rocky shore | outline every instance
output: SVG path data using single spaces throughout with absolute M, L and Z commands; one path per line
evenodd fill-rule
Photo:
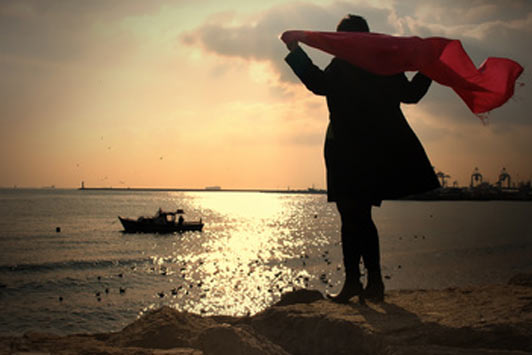
M 165 307 L 147 314 L 117 333 L 59 336 L 41 333 L 28 333 L 20 337 L 0 337 L 0 354 L 160 354 L 214 355 L 321 354 L 381 354 L 436 355 L 459 354 L 477 355 L 500 354 L 532 354 L 532 274 L 515 275 L 506 285 L 492 285 L 436 290 L 396 290 L 387 292 L 384 304 L 360 304 L 355 297 L 350 304 L 340 305 L 323 299 L 318 291 L 299 290 L 285 295 L 277 304 L 252 317 L 205 317 L 181 312 Z

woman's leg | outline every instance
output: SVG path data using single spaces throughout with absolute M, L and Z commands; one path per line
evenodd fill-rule
M 364 297 L 380 302 L 384 301 L 384 285 L 381 274 L 380 253 L 378 232 L 370 214 L 369 219 L 366 224 L 366 231 L 364 239 L 362 243 L 362 258 L 364 262 L 364 265 L 367 270 L 367 283 L 364 294 Z
M 341 219 L 341 239 L 345 277 L 344 285 L 339 294 L 327 296 L 335 302 L 346 303 L 351 298 L 357 295 L 361 295 L 363 291 L 362 285 L 360 281 L 360 274 L 359 263 L 364 249 L 361 243 L 361 225 L 360 221 L 364 218 L 360 217 L 367 213 L 366 209 L 371 209 L 370 205 L 366 206 L 350 201 L 339 201 L 336 203 Z
M 365 217 L 364 215 L 364 220 L 360 222 L 363 227 L 361 235 L 362 239 L 361 243 L 362 251 L 362 256 L 364 263 L 364 265 L 368 272 L 380 273 L 381 268 L 380 263 L 380 252 L 378 232 L 376 227 L 372 219 L 371 212 L 371 206 L 369 212 Z
M 352 291 L 361 287 L 360 280 L 359 262 L 361 256 L 368 273 L 368 283 L 364 295 L 369 298 L 382 302 L 384 291 L 384 287 L 381 276 L 380 267 L 380 254 L 378 233 L 371 215 L 372 204 L 348 200 L 337 202 L 337 207 L 340 214 L 342 225 L 342 247 L 346 277 L 345 285 Z M 338 295 L 342 295 L 343 291 Z

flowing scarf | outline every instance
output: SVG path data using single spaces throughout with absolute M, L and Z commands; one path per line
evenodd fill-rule
M 505 58 L 490 57 L 477 69 L 463 48 L 460 41 L 437 37 L 426 38 L 412 37 L 399 37 L 374 33 L 350 32 L 285 31 L 281 36 L 282 41 L 288 44 L 294 41 L 298 41 L 331 54 L 356 66 L 378 75 L 392 75 L 407 71 L 419 71 L 440 84 L 451 87 L 462 99 L 473 113 L 478 114 L 487 112 L 504 104 L 513 94 L 516 81 L 522 72 L 523 67 L 515 61 Z

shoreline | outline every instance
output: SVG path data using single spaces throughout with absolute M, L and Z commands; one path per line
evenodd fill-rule
M 392 200 L 399 201 L 494 201 L 532 201 L 532 191 L 513 189 L 500 189 L 496 188 L 486 189 L 452 188 L 441 188 L 424 193 L 412 195 Z M 131 192 L 218 192 L 222 193 L 227 192 L 258 193 L 295 194 L 313 194 L 326 195 L 328 190 L 315 188 L 287 190 L 275 189 L 226 189 L 218 188 L 214 189 L 206 188 L 202 189 L 198 188 L 162 188 L 100 187 L 82 187 L 77 189 L 80 191 L 96 191 Z
M 509 283 L 433 290 L 394 290 L 386 292 L 385 302 L 381 304 L 370 303 L 360 304 L 355 296 L 349 304 L 336 304 L 323 299 L 321 293 L 304 289 L 285 294 L 278 303 L 255 315 L 246 317 L 211 316 L 205 317 L 164 307 L 146 314 L 118 332 L 94 334 L 76 334 L 64 336 L 33 332 L 17 337 L 0 337 L 0 353 L 29 352 L 72 354 L 195 354 L 219 355 L 226 354 L 349 354 L 356 350 L 361 354 L 404 354 L 417 355 L 472 354 L 477 355 L 500 354 L 532 354 L 532 274 L 521 274 L 510 278 Z
M 528 189 L 503 189 L 495 187 L 487 188 L 454 188 L 446 187 L 424 193 L 385 201 L 532 201 L 532 190 Z M 112 192 L 212 192 L 229 193 L 233 192 L 242 193 L 263 193 L 286 194 L 305 194 L 326 195 L 328 190 L 311 188 L 305 189 L 295 189 L 291 190 L 283 189 L 237 188 L 228 189 L 218 188 L 183 188 L 161 187 L 91 187 L 69 188 L 43 187 L 20 187 L 12 188 L 0 187 L 0 190 L 44 190 L 48 191 L 61 190 L 81 191 Z

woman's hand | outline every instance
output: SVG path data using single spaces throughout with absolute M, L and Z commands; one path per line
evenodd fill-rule
M 293 41 L 286 44 L 286 45 L 289 51 L 293 51 L 295 49 L 299 46 L 298 43 L 298 41 Z

